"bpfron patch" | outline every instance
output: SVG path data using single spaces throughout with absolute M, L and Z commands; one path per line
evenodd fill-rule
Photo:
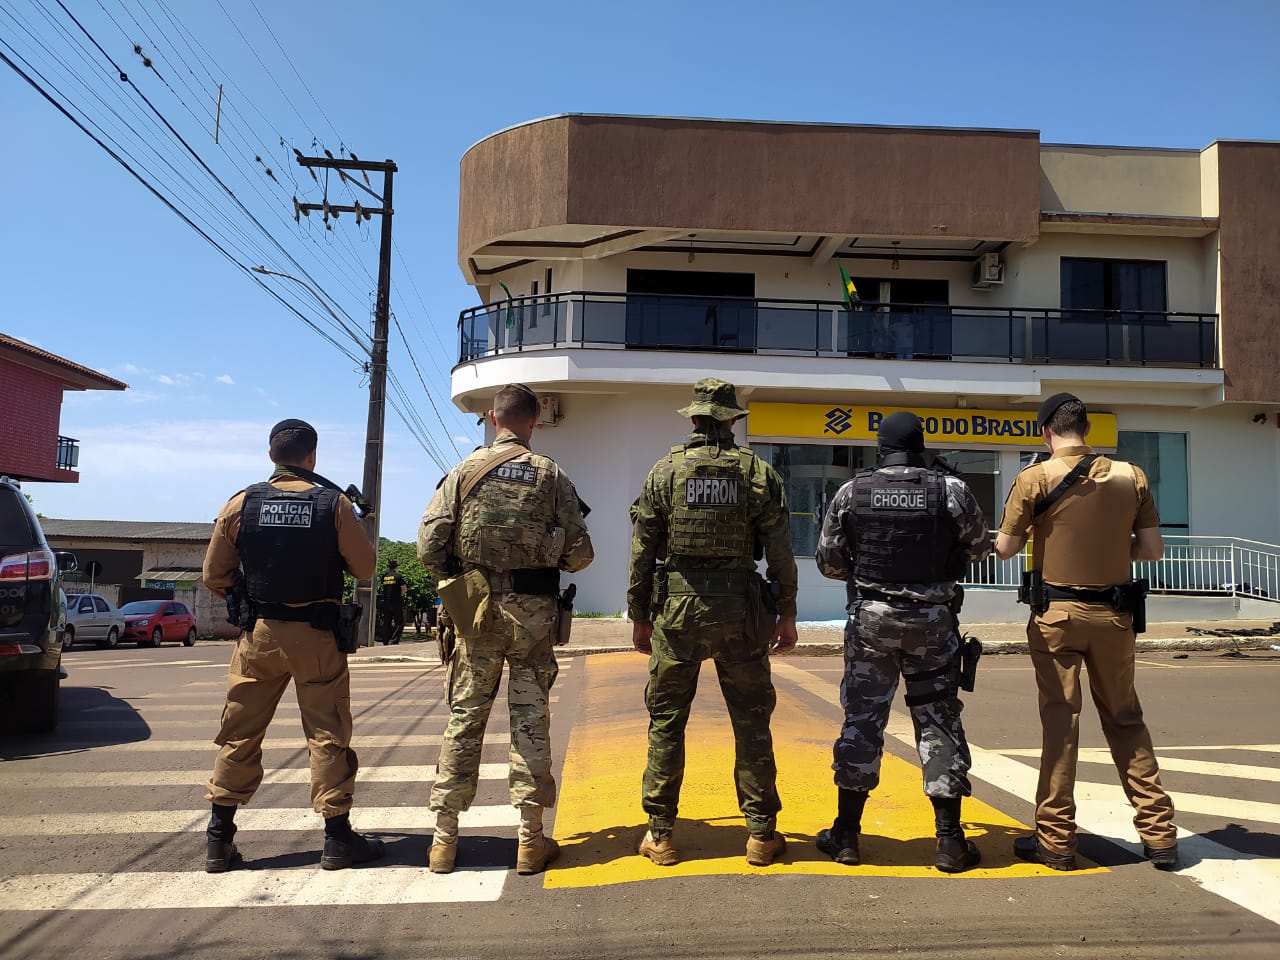
M 686 479 L 686 506 L 703 506 L 736 505 L 738 501 L 738 480 L 730 478 L 695 478 Z

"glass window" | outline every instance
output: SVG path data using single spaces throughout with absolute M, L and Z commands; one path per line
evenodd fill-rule
M 97 612 L 108 612 L 109 608 L 108 605 L 104 599 L 100 597 L 94 597 L 94 602 Z
M 1189 498 L 1187 452 L 1187 436 L 1181 433 L 1120 431 L 1118 435 L 1116 459 L 1128 461 L 1140 467 L 1147 476 L 1160 517 L 1162 531 L 1185 534 L 1189 531 Z
M 783 482 L 791 515 L 791 537 L 793 551 L 797 557 L 812 557 L 815 553 L 825 507 L 841 485 L 863 466 L 867 457 L 874 462 L 874 448 L 808 444 L 754 444 L 751 449 L 778 472 Z
M 1162 261 L 1143 261 L 1061 258 L 1061 304 L 1063 310 L 1166 311 L 1166 263 Z

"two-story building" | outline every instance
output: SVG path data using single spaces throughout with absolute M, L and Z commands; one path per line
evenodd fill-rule
M 880 127 L 566 114 L 512 127 L 480 141 L 460 161 L 459 265 L 483 305 L 462 311 L 451 395 L 461 410 L 482 414 L 503 382 L 525 381 L 544 397 L 543 423 L 533 444 L 565 465 L 589 505 L 598 560 L 576 578 L 580 610 L 623 610 L 630 532 L 627 512 L 647 471 L 689 428 L 676 414 L 697 379 L 712 374 L 734 382 L 750 411 L 738 434 L 779 471 L 786 483 L 801 570 L 800 619 L 841 617 L 844 588 L 819 576 L 811 557 L 824 506 L 838 485 L 874 460 L 875 423 L 887 411 L 908 407 L 926 417 L 930 447 L 956 463 L 995 527 L 1015 475 L 1041 448 L 1033 415 L 1042 396 L 1068 389 L 1087 401 L 1094 419 L 1094 446 L 1140 464 L 1152 479 L 1171 558 L 1150 573 L 1158 588 L 1218 597 L 1280 596 L 1274 544 L 1280 543 L 1280 384 L 1280 144 L 1218 141 L 1200 150 L 1044 144 L 1035 131 Z M 1017 566 L 990 562 L 970 574 L 1008 614 Z M 858 302 L 843 302 L 843 273 L 856 284 Z
M 4 415 L 0 417 L 0 474 L 24 481 L 78 482 L 79 441 L 59 434 L 63 392 L 70 390 L 126 390 L 127 384 L 72 361 L 7 335 L 0 334 L 0 393 L 3 398 Z

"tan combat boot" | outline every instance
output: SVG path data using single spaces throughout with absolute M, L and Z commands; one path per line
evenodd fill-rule
M 557 858 L 560 852 L 559 847 L 555 840 L 544 835 L 528 842 L 519 842 L 518 849 L 516 872 L 520 875 L 528 875 L 535 874 L 544 870 L 546 866 Z
M 660 839 L 655 839 L 652 831 L 646 831 L 639 844 L 637 853 L 642 856 L 648 857 L 656 866 L 671 866 L 679 863 L 679 857 L 678 850 L 674 845 L 670 834 L 666 834 Z
M 457 843 L 444 843 L 438 839 L 434 839 L 429 850 L 429 871 L 438 874 L 445 874 L 453 872 L 455 865 L 457 849 Z
M 775 831 L 769 839 L 759 839 L 755 837 L 749 837 L 746 846 L 746 859 L 749 864 L 755 866 L 768 866 L 785 853 L 786 845 L 784 837 Z

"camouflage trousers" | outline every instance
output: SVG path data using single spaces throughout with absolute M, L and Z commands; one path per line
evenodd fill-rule
M 960 642 L 956 621 L 947 606 L 857 600 L 845 628 L 844 674 L 841 685 L 841 701 L 846 718 L 833 750 L 833 768 L 838 788 L 870 793 L 878 784 L 884 741 L 884 732 L 900 677 L 904 680 L 927 797 L 949 798 L 971 795 L 971 786 L 967 774 L 972 763 L 960 715 L 963 707 L 957 696 L 956 658 Z
M 752 836 L 772 837 L 781 805 L 776 788 L 776 769 L 769 723 L 777 699 L 771 678 L 766 642 L 747 644 L 741 624 L 712 624 L 678 631 L 664 628 L 660 620 L 654 630 L 645 699 L 650 716 L 647 763 L 642 784 L 642 807 L 649 816 L 650 829 L 668 831 L 674 827 L 685 766 L 685 732 L 703 661 L 712 657 L 732 724 L 736 748 L 734 776 L 738 802 Z
M 451 711 L 429 800 L 430 810 L 459 812 L 469 809 L 476 795 L 485 729 L 501 682 L 504 663 L 509 673 L 507 697 L 510 717 L 509 787 L 511 802 L 516 807 L 553 806 L 556 798 L 549 732 L 549 694 L 559 671 L 551 646 L 558 608 L 556 598 L 523 594 L 499 594 L 490 601 L 487 629 L 482 636 L 459 639 L 446 673 L 447 698 Z

